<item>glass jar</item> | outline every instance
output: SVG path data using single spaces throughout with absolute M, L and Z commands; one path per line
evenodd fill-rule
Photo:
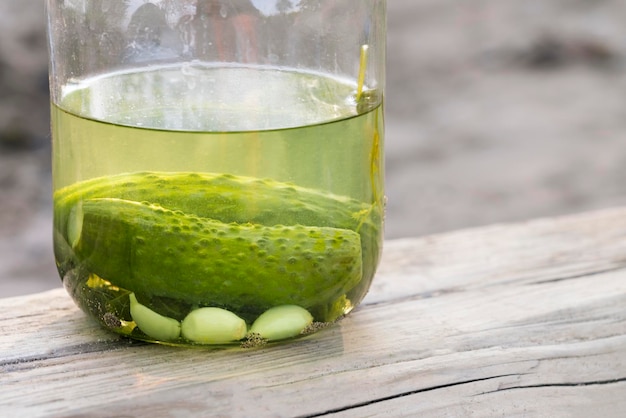
M 313 333 L 347 315 L 365 296 L 376 270 L 382 248 L 384 203 L 383 111 L 386 17 L 386 0 L 123 0 L 47 0 L 52 118 L 55 258 L 64 286 L 79 306 L 109 330 L 138 339 L 175 345 L 242 345 L 248 347 Z

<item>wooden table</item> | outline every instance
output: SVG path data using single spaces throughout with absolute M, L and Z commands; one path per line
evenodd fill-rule
M 567 217 L 535 220 L 520 224 L 491 226 L 414 239 L 387 241 L 384 258 L 371 292 L 361 306 L 338 325 L 292 343 L 255 349 L 184 349 L 129 342 L 100 329 L 76 308 L 63 290 L 0 300 L 0 415 L 22 417 L 274 417 L 467 416 L 626 417 L 626 209 L 613 209 Z

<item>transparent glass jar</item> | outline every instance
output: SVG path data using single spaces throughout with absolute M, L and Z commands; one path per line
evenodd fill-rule
M 176 345 L 254 345 L 289 339 L 314 332 L 349 313 L 365 296 L 376 270 L 382 246 L 384 200 L 383 111 L 386 17 L 386 0 L 136 0 L 47 0 L 52 115 L 55 258 L 64 286 L 79 306 L 109 330 L 138 339 Z

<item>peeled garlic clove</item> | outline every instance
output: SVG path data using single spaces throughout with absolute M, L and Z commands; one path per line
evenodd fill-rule
M 130 304 L 130 312 L 133 319 L 139 329 L 148 336 L 156 340 L 165 341 L 171 341 L 179 338 L 181 331 L 181 326 L 179 321 L 159 314 L 138 302 L 134 293 L 129 294 Z
M 183 337 L 191 341 L 204 344 L 215 344 L 226 343 L 239 340 L 245 337 L 247 330 L 247 326 L 244 320 L 228 310 L 214 307 L 207 307 L 194 310 L 188 314 L 182 322 L 182 333 Z
M 82 231 L 83 219 L 82 202 L 80 202 L 72 208 L 69 215 L 67 227 L 67 235 L 69 243 L 73 249 L 76 247 L 81 236 Z
M 257 334 L 268 340 L 279 340 L 294 337 L 298 335 L 313 322 L 313 316 L 305 309 L 296 305 L 284 305 L 271 308 L 259 316 L 253 324 L 250 330 L 250 334 Z

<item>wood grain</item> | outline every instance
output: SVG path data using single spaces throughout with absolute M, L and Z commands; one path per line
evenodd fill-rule
M 181 349 L 128 341 L 105 332 L 83 315 L 62 290 L 0 300 L 0 410 L 8 416 L 85 417 L 205 417 L 259 417 L 478 416 L 626 416 L 626 209 L 612 209 L 573 216 L 459 231 L 440 235 L 386 242 L 385 254 L 374 285 L 363 304 L 338 325 L 292 343 L 256 349 Z

